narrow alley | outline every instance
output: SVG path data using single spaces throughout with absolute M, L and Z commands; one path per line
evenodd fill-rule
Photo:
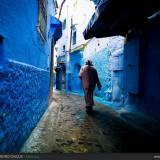
M 93 114 L 91 115 L 86 114 L 84 106 L 86 106 L 84 102 L 83 97 L 76 95 L 70 95 L 66 96 L 63 92 L 54 91 L 54 96 L 51 102 L 49 107 L 39 122 L 37 126 L 33 131 L 30 136 L 21 149 L 21 153 L 100 153 L 104 152 L 108 153 L 119 152 L 153 152 L 158 151 L 159 142 L 156 136 L 152 137 L 152 132 L 156 132 L 158 137 L 158 132 L 152 130 L 153 124 L 159 126 L 159 123 L 148 118 L 141 115 L 141 120 L 140 115 L 136 114 L 130 113 L 130 118 L 135 120 L 137 122 L 143 121 L 143 127 L 146 122 L 146 128 L 140 128 L 140 123 L 139 125 L 133 122 L 129 119 L 127 119 L 127 113 L 123 112 L 126 117 L 121 115 L 123 115 L 122 111 L 116 111 L 108 107 L 98 103 L 96 103 Z M 127 121 L 131 121 L 130 125 Z
M 160 0 L 87 0 L 0 0 L 0 154 L 21 153 L 19 154 L 34 153 L 147 153 L 160 153 L 160 62 Z

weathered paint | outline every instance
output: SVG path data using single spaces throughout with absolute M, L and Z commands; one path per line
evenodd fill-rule
M 48 0 L 48 8 L 47 13 L 48 17 L 47 22 L 47 37 L 46 42 L 42 39 L 38 30 L 38 0 L 6 0 L 0 0 L 0 25 L 1 23 L 0 32 L 1 39 L 0 46 L 0 111 L 0 152 L 9 152 L 18 151 L 20 147 L 29 135 L 33 128 L 34 128 L 44 112 L 48 104 L 49 84 L 49 73 L 47 70 L 49 67 L 49 61 L 48 57 L 50 53 L 51 40 L 47 38 L 50 24 L 49 15 L 54 15 L 54 7 L 52 0 Z

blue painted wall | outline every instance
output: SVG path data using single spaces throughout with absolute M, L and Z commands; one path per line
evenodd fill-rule
M 159 61 L 160 57 L 160 33 L 159 26 L 160 28 L 159 18 L 151 23 L 145 26 L 143 30 L 136 31 L 131 34 L 126 45 L 125 46 L 124 50 L 125 58 L 125 79 L 126 83 L 125 88 L 126 95 L 125 97 L 126 105 L 128 105 L 131 107 L 135 107 L 140 110 L 146 112 L 155 116 L 157 116 L 157 118 L 160 118 L 160 95 L 160 65 Z
M 50 39 L 47 38 L 47 41 L 44 42 L 41 38 L 37 28 L 38 24 L 38 0 L 5 0 L 1 0 L 0 3 L 0 35 L 4 37 L 4 53 L 7 58 L 13 59 L 17 61 L 25 62 L 25 63 L 33 65 L 37 67 L 46 69 L 48 67 L 48 63 L 47 58 L 50 53 Z M 50 5 L 51 1 L 52 0 L 48 0 L 48 5 Z M 49 30 L 49 24 L 46 29 Z M 48 21 L 49 23 L 49 19 L 48 17 Z M 48 14 L 50 14 L 49 11 Z
M 0 0 L 0 36 L 4 38 L 0 42 L 0 125 L 0 152 L 13 152 L 18 151 L 23 143 L 36 125 L 39 120 L 47 107 L 48 103 L 49 89 L 49 73 L 46 69 L 49 67 L 48 56 L 50 53 L 51 40 L 47 37 L 46 41 L 43 41 L 37 29 L 38 23 L 38 0 Z M 48 36 L 49 26 L 50 26 L 49 21 L 50 21 L 49 16 L 54 14 L 54 7 L 52 3 L 52 0 L 48 0 L 48 9 L 47 13 L 48 17 L 47 22 L 47 34 Z

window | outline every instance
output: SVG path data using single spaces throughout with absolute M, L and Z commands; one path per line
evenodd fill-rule
M 47 0 L 38 0 L 38 31 L 39 31 L 41 36 L 43 40 L 46 40 L 46 36 L 47 26 Z
M 65 45 L 63 45 L 63 51 L 65 51 Z
M 75 45 L 76 43 L 76 30 L 73 31 L 72 44 Z
M 66 29 L 66 18 L 63 22 L 63 26 L 62 24 L 63 30 Z

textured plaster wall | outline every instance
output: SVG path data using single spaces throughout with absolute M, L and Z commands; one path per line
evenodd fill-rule
M 124 82 L 123 77 L 123 49 L 124 41 L 123 37 L 122 37 L 116 36 L 118 37 L 112 37 L 99 39 L 95 39 L 91 40 L 85 49 L 83 55 L 83 65 L 85 61 L 85 60 L 89 59 L 92 60 L 94 67 L 97 69 L 100 81 L 102 85 L 102 89 L 100 92 L 96 87 L 95 94 L 95 95 L 104 99 L 104 100 L 111 101 L 121 101 L 121 97 L 123 93 L 122 91 Z
M 6 65 L 6 67 L 0 70 L 0 109 L 0 152 L 11 152 L 18 151 L 20 147 L 29 135 L 33 128 L 34 128 L 44 112 L 46 108 L 48 103 L 49 87 L 49 73 L 45 70 L 41 69 L 15 61 L 9 61 Z

